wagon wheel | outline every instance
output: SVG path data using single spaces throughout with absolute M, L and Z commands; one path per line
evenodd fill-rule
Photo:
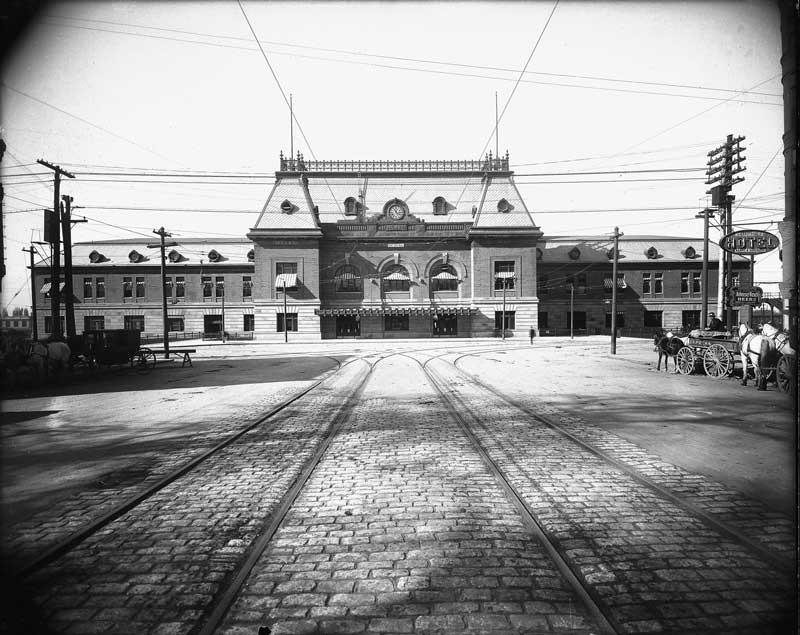
M 787 356 L 781 355 L 776 366 L 776 380 L 779 390 L 785 393 L 789 393 L 792 389 L 795 383 L 795 379 L 794 375 L 795 371 L 794 365 L 796 359 L 792 356 Z
M 675 360 L 678 369 L 681 374 L 688 375 L 694 371 L 696 359 L 692 348 L 688 346 L 684 346 L 679 349 L 676 355 Z
M 734 365 L 734 358 L 721 344 L 712 344 L 706 350 L 703 355 L 703 364 L 706 374 L 716 379 L 723 378 L 732 373 Z
M 147 374 L 156 366 L 156 355 L 149 349 L 143 348 L 133 355 L 132 363 L 138 374 Z

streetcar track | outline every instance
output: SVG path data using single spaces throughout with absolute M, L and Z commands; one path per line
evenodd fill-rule
M 620 470 L 636 481 L 698 518 L 708 526 L 734 540 L 785 573 L 794 571 L 794 563 L 786 558 L 784 554 L 779 554 L 755 541 L 736 528 L 714 517 L 697 506 L 657 483 L 630 465 L 611 456 L 606 452 L 579 438 L 556 423 L 546 416 L 535 412 L 525 405 L 508 396 L 457 366 L 457 361 L 467 355 L 463 355 L 453 361 L 453 367 L 466 379 L 507 404 L 558 433 L 598 458 Z
M 230 580 L 214 598 L 190 633 L 194 635 L 211 635 L 222 621 L 253 568 L 273 537 L 308 480 L 329 448 L 361 394 L 375 366 L 380 359 L 371 363 L 363 358 L 358 360 L 368 364 L 368 369 L 364 376 L 332 419 L 325 437 L 318 445 L 314 453 L 307 461 L 295 481 L 282 497 L 280 502 L 271 515 L 269 523 L 259 536 L 252 541 L 246 556 L 233 573 L 229 576 Z
M 11 573 L 12 578 L 25 578 L 57 559 L 113 521 L 134 508 L 243 436 L 268 421 L 313 390 L 341 369 L 343 365 L 337 361 L 339 365 L 336 369 L 324 373 L 322 377 L 307 387 L 287 398 L 253 421 L 249 423 L 210 448 L 169 472 L 141 491 L 127 498 L 102 515 L 53 545 L 27 563 Z
M 130 511 L 228 446 L 249 432 L 269 421 L 338 372 L 355 362 L 375 357 L 384 358 L 400 353 L 391 349 L 387 351 L 374 352 L 353 356 L 343 361 L 332 355 L 325 355 L 324 358 L 333 360 L 337 364 L 337 368 L 326 372 L 310 385 L 280 402 L 265 413 L 199 454 L 169 471 L 141 490 L 128 496 L 101 515 L 54 543 L 26 563 L 10 569 L 9 574 L 12 579 L 24 579 L 56 560 L 115 520 Z M 465 347 L 479 351 L 486 350 L 486 344 L 476 346 L 473 342 Z M 280 358 L 286 354 L 274 354 Z M 210 358 L 216 361 L 224 358 Z M 409 352 L 419 352 L 413 349 Z
M 439 395 L 450 413 L 503 490 L 509 500 L 518 511 L 525 524 L 544 548 L 555 566 L 570 586 L 574 590 L 596 622 L 603 633 L 622 634 L 624 628 L 612 617 L 611 612 L 591 585 L 587 582 L 578 568 L 563 554 L 555 541 L 505 473 L 491 457 L 480 441 L 475 435 L 454 402 L 458 402 L 463 410 L 470 411 L 469 407 L 465 404 L 453 393 L 448 394 L 443 387 L 448 384 L 438 374 L 428 367 L 428 363 L 435 359 L 441 359 L 441 355 L 430 358 L 424 363 L 411 357 L 420 365 L 429 383 Z

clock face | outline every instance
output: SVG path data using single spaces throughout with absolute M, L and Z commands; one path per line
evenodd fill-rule
M 405 210 L 402 206 L 398 204 L 394 204 L 388 208 L 387 213 L 390 218 L 394 220 L 398 220 L 402 219 L 405 215 Z

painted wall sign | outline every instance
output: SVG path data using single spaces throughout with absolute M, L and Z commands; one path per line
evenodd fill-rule
M 404 248 L 404 243 L 391 243 L 387 244 L 388 249 L 389 248 Z
M 747 256 L 767 253 L 775 249 L 779 246 L 779 241 L 777 237 L 769 232 L 758 230 L 744 230 L 731 233 L 725 236 L 721 239 L 719 244 L 722 249 L 737 255 Z

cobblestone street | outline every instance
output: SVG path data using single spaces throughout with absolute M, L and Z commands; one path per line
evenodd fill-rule
M 608 355 L 606 338 L 525 340 L 336 342 L 324 345 L 214 345 L 198 349 L 193 369 L 164 364 L 147 377 L 128 375 L 66 381 L 5 402 L 3 416 L 3 553 L 7 571 L 26 572 L 7 579 L 3 631 L 49 633 L 256 633 L 265 626 L 273 633 L 790 633 L 796 608 L 793 570 L 796 539 L 792 524 L 794 424 L 790 398 L 774 389 L 761 394 L 732 380 L 656 373 L 651 341 L 621 340 L 616 358 Z M 170 477 L 174 470 L 236 435 L 241 435 L 192 468 Z M 712 413 L 703 431 L 698 409 Z M 164 488 L 144 493 L 169 476 Z

